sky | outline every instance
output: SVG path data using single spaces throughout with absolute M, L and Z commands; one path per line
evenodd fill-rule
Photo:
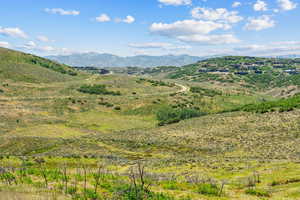
M 0 46 L 43 56 L 93 52 L 114 54 L 119 56 L 148 55 L 185 54 L 197 56 L 228 55 L 271 56 L 295 54 L 300 54 L 300 0 L 41 0 L 2 0 L 0 10 Z

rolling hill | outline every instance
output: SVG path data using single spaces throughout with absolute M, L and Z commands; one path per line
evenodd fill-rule
M 269 58 L 229 56 L 224 57 L 208 59 L 189 65 L 187 65 L 168 74 L 167 78 L 185 80 L 195 82 L 210 82 L 214 84 L 238 84 L 242 86 L 258 90 L 268 90 L 279 87 L 300 86 L 300 59 L 291 59 Z
M 276 80 L 271 79 L 280 73 L 290 81 L 297 76 L 298 60 L 277 60 L 248 57 L 227 57 L 210 59 L 180 68 L 173 67 L 144 69 L 144 75 L 112 74 L 103 75 L 84 73 L 40 57 L 0 48 L 0 188 L 0 193 L 4 199 L 52 199 L 163 200 L 200 200 L 232 199 L 243 200 L 274 199 L 300 199 L 299 155 L 300 150 L 299 119 L 300 97 L 296 90 L 286 95 L 278 96 Z M 250 77 L 255 74 L 272 76 L 270 81 L 259 82 L 259 77 L 252 83 Z M 296 85 L 297 82 L 286 81 L 279 85 L 287 91 L 286 85 Z M 253 87 L 246 86 L 251 83 Z
M 43 58 L 32 55 L 19 52 L 3 48 L 0 48 L 0 80 L 6 80 L 6 79 L 14 81 L 18 81 L 34 83 L 45 82 L 58 82 L 67 81 L 71 80 L 76 79 L 77 73 L 75 70 L 65 65 L 59 64 Z

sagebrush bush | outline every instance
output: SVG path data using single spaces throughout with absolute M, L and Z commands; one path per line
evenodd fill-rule
M 116 92 L 107 90 L 106 85 L 97 84 L 95 85 L 83 85 L 77 90 L 80 92 L 84 93 L 100 95 L 100 94 L 107 95 L 111 95 L 118 96 L 122 94 L 118 91 Z
M 207 183 L 203 183 L 203 184 L 198 185 L 197 190 L 198 193 L 205 195 L 218 196 L 219 194 L 220 189 L 218 187 L 216 184 Z
M 247 194 L 256 196 L 261 197 L 269 197 L 271 196 L 269 192 L 262 189 L 255 189 L 251 188 L 249 189 L 248 189 L 244 192 Z

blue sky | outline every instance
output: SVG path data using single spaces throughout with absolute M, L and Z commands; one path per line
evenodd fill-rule
M 187 54 L 200 56 L 225 54 L 238 55 L 257 55 L 261 56 L 270 55 L 300 54 L 300 27 L 298 22 L 300 18 L 300 4 L 299 0 L 177 0 L 45 0 L 41 1 L 35 0 L 3 0 L 0 9 L 0 46 L 19 50 L 40 55 L 67 54 L 73 53 L 90 52 L 110 53 L 123 56 L 130 56 L 140 54 L 156 55 L 171 54 Z

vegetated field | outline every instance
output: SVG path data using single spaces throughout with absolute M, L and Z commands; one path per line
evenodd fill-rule
M 76 71 L 66 66 L 62 66 L 64 71 L 45 67 L 40 64 L 23 65 L 29 55 L 1 49 L 0 54 L 6 53 L 0 63 L 0 199 L 122 199 L 126 200 L 151 199 L 159 200 L 218 199 L 300 199 L 300 166 L 299 162 L 300 148 L 300 114 L 298 96 L 282 99 L 278 98 L 278 92 L 274 93 L 275 88 L 263 91 L 245 87 L 235 82 L 226 85 L 182 80 L 158 79 L 148 76 L 107 75 L 103 76 Z M 19 71 L 7 66 L 18 62 L 24 72 L 34 78 L 24 78 L 20 73 L 17 79 L 12 76 Z M 49 66 L 61 66 L 46 60 Z M 166 123 L 160 124 L 160 116 Z M 49 76 L 43 75 L 46 69 Z M 1 62 L 10 64 L 3 66 Z M 183 86 L 190 90 L 183 90 Z

